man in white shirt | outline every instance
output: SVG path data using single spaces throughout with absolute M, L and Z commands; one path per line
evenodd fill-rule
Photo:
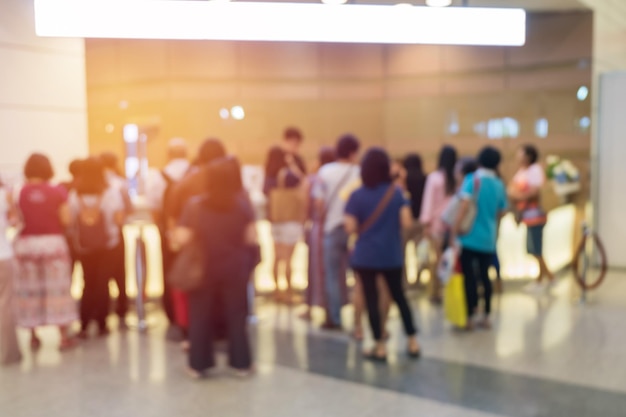
M 146 180 L 146 199 L 149 206 L 153 213 L 155 222 L 161 222 L 164 203 L 164 195 L 170 182 L 177 182 L 181 180 L 188 171 L 190 167 L 190 163 L 188 159 L 188 148 L 185 140 L 181 138 L 172 138 L 168 145 L 168 164 L 161 170 L 154 168 L 149 171 Z
M 174 304 L 171 293 L 171 289 L 166 279 L 167 273 L 175 258 L 175 253 L 171 249 L 169 244 L 168 233 L 172 225 L 168 225 L 166 221 L 167 201 L 166 195 L 175 183 L 180 181 L 190 169 L 190 163 L 188 159 L 188 149 L 185 139 L 175 138 L 168 143 L 168 164 L 161 170 L 153 169 L 149 171 L 146 183 L 146 200 L 152 212 L 154 220 L 160 230 L 163 267 L 163 293 L 162 300 L 164 310 L 170 324 L 168 331 L 168 339 L 176 341 L 182 340 L 184 337 L 176 325 Z
M 341 282 L 346 279 L 345 271 L 348 261 L 348 236 L 344 228 L 344 211 L 347 200 L 347 194 L 344 190 L 360 179 L 360 169 L 356 163 L 360 144 L 357 138 L 351 135 L 344 135 L 338 141 L 336 151 L 338 160 L 321 168 L 318 174 L 318 182 L 313 190 L 313 194 L 320 213 L 324 213 L 324 244 L 323 249 L 326 293 L 329 315 L 324 326 L 328 329 L 340 329 L 342 300 L 341 293 Z

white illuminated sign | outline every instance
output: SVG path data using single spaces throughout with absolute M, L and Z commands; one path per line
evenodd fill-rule
M 525 43 L 526 14 L 522 9 L 466 8 L 398 7 L 391 5 L 328 5 L 317 3 L 265 3 L 147 0 L 35 0 L 36 33 L 40 36 L 59 37 L 155 39 L 328 42 L 347 43 L 417 44 L 496 45 L 520 46 Z

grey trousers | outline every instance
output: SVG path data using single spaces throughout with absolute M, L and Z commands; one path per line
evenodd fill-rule
M 10 260 L 0 260 L 0 364 L 8 364 L 21 361 L 21 355 L 18 344 L 15 325 L 15 309 L 13 292 L 15 271 L 16 271 L 14 262 L 11 258 Z

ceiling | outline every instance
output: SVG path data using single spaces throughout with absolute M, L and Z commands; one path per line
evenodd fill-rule
M 474 7 L 515 7 L 522 8 L 533 11 L 570 10 L 588 9 L 577 0 L 467 0 L 468 5 Z M 453 5 L 459 6 L 463 4 L 463 0 L 453 0 Z

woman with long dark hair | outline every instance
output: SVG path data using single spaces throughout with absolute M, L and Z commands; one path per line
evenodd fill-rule
M 427 177 L 424 171 L 422 159 L 420 155 L 416 153 L 411 153 L 406 156 L 403 162 L 403 165 L 406 172 L 406 189 L 410 196 L 411 210 L 413 218 L 417 221 L 419 220 L 421 212 L 423 196 Z
M 214 345 L 216 338 L 214 321 L 224 318 L 228 345 L 229 365 L 239 377 L 249 375 L 252 369 L 252 360 L 246 325 L 248 310 L 247 290 L 253 264 L 250 248 L 257 243 L 254 213 L 243 187 L 239 162 L 233 157 L 224 157 L 209 164 L 206 195 L 195 199 L 187 205 L 175 233 L 175 241 L 182 246 L 194 239 L 199 243 L 204 257 L 204 277 L 200 287 L 188 293 L 190 318 L 189 325 L 189 374 L 194 378 L 204 377 L 209 370 L 215 366 Z
M 198 153 L 192 165 L 187 173 L 181 181 L 172 185 L 171 196 L 166 203 L 166 209 L 167 222 L 169 226 L 173 230 L 180 219 L 185 207 L 194 198 L 205 194 L 208 186 L 209 174 L 209 167 L 212 162 L 226 156 L 226 150 L 222 142 L 216 138 L 208 138 L 203 141 L 198 150 Z M 186 293 L 175 288 L 171 288 L 171 296 L 173 305 L 175 321 L 181 331 L 181 335 L 183 340 L 181 344 L 183 350 L 187 350 L 189 345 L 187 337 L 189 322 L 188 300 Z M 179 249 L 172 247 L 173 252 Z
M 350 234 L 359 234 L 351 259 L 351 264 L 363 286 L 371 328 L 375 341 L 374 350 L 365 353 L 367 359 L 379 361 L 386 361 L 386 350 L 381 322 L 379 303 L 379 292 L 377 286 L 377 276 L 382 275 L 392 297 L 399 309 L 408 341 L 407 353 L 414 359 L 420 356 L 420 347 L 416 337 L 417 333 L 410 308 L 404 294 L 402 282 L 403 278 L 404 256 L 402 241 L 402 230 L 410 228 L 413 222 L 408 202 L 404 197 L 401 190 L 394 184 L 390 174 L 390 162 L 388 154 L 381 148 L 371 148 L 362 160 L 361 167 L 362 186 L 351 195 L 345 210 L 345 229 Z
M 268 217 L 272 224 L 272 233 L 275 257 L 273 267 L 273 274 L 276 287 L 275 297 L 277 301 L 283 301 L 290 305 L 293 301 L 292 284 L 291 282 L 292 270 L 291 264 L 295 248 L 303 235 L 303 226 L 307 212 L 304 206 L 305 194 L 304 185 L 306 178 L 306 172 L 304 164 L 300 156 L 292 152 L 287 152 L 284 146 L 273 146 L 268 153 L 265 169 L 265 179 L 264 190 L 268 196 Z M 287 129 L 285 133 L 285 143 L 299 144 L 302 140 L 301 134 L 296 130 Z M 285 294 L 279 290 L 279 279 L 281 267 L 283 269 L 287 288 Z M 276 199 L 280 195 L 284 198 Z M 292 192 L 284 192 L 288 190 Z
M 404 183 L 405 190 L 410 203 L 410 206 L 413 219 L 413 223 L 412 227 L 403 233 L 404 246 L 405 250 L 409 242 L 413 242 L 417 246 L 423 238 L 423 229 L 419 221 L 421 210 L 424 191 L 426 180 L 426 176 L 424 172 L 422 159 L 420 155 L 416 153 L 411 153 L 405 157 L 402 164 L 406 173 Z M 419 282 L 420 274 L 420 270 L 418 270 L 417 279 Z M 405 269 L 405 277 L 408 285 L 408 277 Z M 426 265 L 419 265 L 423 270 Z
M 457 152 L 454 147 L 447 145 L 440 150 L 437 170 L 428 175 L 425 186 L 420 217 L 420 221 L 424 227 L 425 235 L 430 239 L 436 255 L 436 260 L 431 271 L 431 301 L 437 303 L 441 303 L 441 287 L 438 279 L 436 279 L 436 273 L 435 269 L 438 264 L 443 251 L 448 244 L 448 240 L 449 232 L 441 218 L 443 212 L 449 203 L 451 198 L 456 191 L 455 166 L 457 161 Z
M 93 321 L 97 324 L 100 337 L 109 333 L 106 320 L 110 304 L 108 282 L 115 274 L 117 255 L 115 249 L 119 246 L 121 237 L 120 229 L 125 218 L 125 208 L 122 196 L 118 189 L 108 184 L 102 163 L 98 158 L 91 157 L 84 161 L 75 189 L 70 195 L 69 200 L 72 221 L 71 225 L 74 248 L 82 265 L 84 284 L 80 307 L 81 330 L 78 336 L 85 339 L 88 335 L 88 326 Z

